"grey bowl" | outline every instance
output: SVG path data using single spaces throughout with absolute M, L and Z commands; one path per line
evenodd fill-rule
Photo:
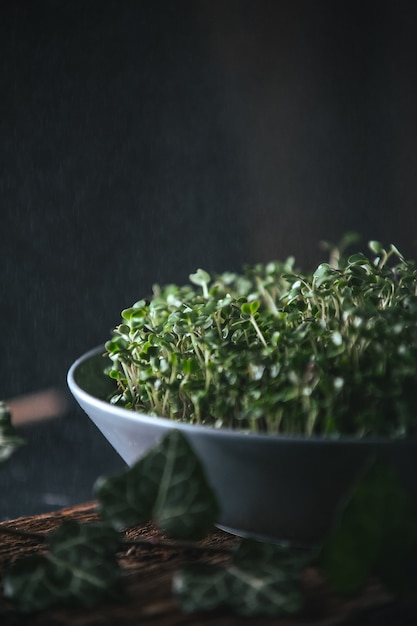
M 219 499 L 221 512 L 218 525 L 237 534 L 267 539 L 289 540 L 299 543 L 315 543 L 323 538 L 331 525 L 334 515 L 359 473 L 376 454 L 383 454 L 393 463 L 408 490 L 413 502 L 417 505 L 417 440 L 366 439 L 344 438 L 333 440 L 318 437 L 304 438 L 240 433 L 231 430 L 177 423 L 167 419 L 142 414 L 111 405 L 105 399 L 113 389 L 113 383 L 104 373 L 103 346 L 87 352 L 73 364 L 68 373 L 68 384 L 71 392 L 79 404 L 127 464 L 131 465 L 142 456 L 170 430 L 176 428 L 183 432 L 204 464 L 208 478 Z

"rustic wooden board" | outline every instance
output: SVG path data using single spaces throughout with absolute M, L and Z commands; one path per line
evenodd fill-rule
M 168 548 L 157 543 L 165 540 L 152 525 L 148 524 L 129 531 L 128 539 L 147 538 L 155 543 L 151 548 L 145 546 L 134 546 L 119 555 L 125 578 L 127 597 L 124 603 L 100 606 L 90 610 L 64 609 L 52 609 L 28 616 L 19 614 L 10 602 L 0 597 L 0 625 L 5 626 L 102 626 L 108 625 L 127 626 L 233 626 L 241 625 L 250 626 L 372 626 L 417 625 L 417 608 L 414 604 L 406 606 L 398 603 L 376 584 L 369 586 L 360 598 L 350 601 L 342 601 L 329 593 L 316 571 L 312 569 L 306 573 L 304 583 L 308 599 L 304 614 L 296 618 L 241 618 L 224 611 L 193 614 L 185 614 L 172 594 L 171 587 L 173 573 L 184 563 L 202 560 L 221 563 L 229 558 L 226 552 L 214 551 L 209 548 L 232 548 L 235 538 L 219 530 L 215 531 L 203 542 L 210 550 L 202 552 L 186 548 Z M 47 533 L 69 519 L 86 522 L 99 520 L 94 501 L 54 513 L 0 523 L 0 530 L 5 527 L 29 533 Z M 0 534 L 0 576 L 16 558 L 43 550 L 42 544 L 34 538 Z

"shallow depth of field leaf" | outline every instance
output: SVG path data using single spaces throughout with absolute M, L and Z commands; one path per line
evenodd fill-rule
M 235 613 L 246 616 L 295 614 L 300 611 L 303 605 L 303 598 L 299 580 L 300 569 L 305 565 L 306 560 L 279 546 L 244 539 L 238 549 L 231 564 L 224 568 L 213 565 L 195 564 L 186 566 L 174 577 L 173 586 L 174 591 L 180 599 L 183 610 L 189 612 L 219 608 L 228 608 Z
M 215 523 L 219 510 L 217 500 L 207 481 L 203 467 L 186 438 L 178 430 L 173 430 L 130 469 L 115 476 L 99 479 L 95 486 L 95 493 L 102 513 L 114 527 L 121 529 L 153 519 L 161 531 L 174 538 L 199 539 L 205 536 Z
M 23 439 L 17 435 L 12 425 L 10 412 L 4 402 L 0 402 L 0 462 L 2 462 L 9 458 L 14 451 L 23 444 Z
M 120 570 L 115 555 L 120 538 L 117 532 L 106 524 L 98 523 L 81 525 L 70 520 L 48 536 L 49 552 L 45 555 L 38 555 L 20 559 L 13 564 L 4 577 L 4 595 L 15 603 L 18 609 L 23 612 L 30 612 L 56 605 L 89 607 L 99 603 L 120 599 L 122 595 Z
M 350 595 L 359 591 L 371 573 L 377 574 L 393 589 L 405 592 L 410 584 L 417 585 L 417 575 L 415 569 L 417 542 L 417 519 L 408 495 L 392 466 L 382 458 L 377 458 L 367 469 L 355 485 L 322 549 L 321 564 L 333 589 L 339 593 Z
M 228 584 L 228 570 L 219 566 L 208 564 L 198 563 L 185 566 L 179 571 L 175 573 L 173 580 L 173 591 L 179 597 L 182 609 L 187 613 L 191 613 L 197 611 L 207 611 L 230 606 L 230 597 Z

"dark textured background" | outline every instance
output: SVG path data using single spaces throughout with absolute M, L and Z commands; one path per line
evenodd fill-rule
M 65 374 L 72 361 L 86 350 L 106 340 L 122 309 L 150 291 L 153 282 L 182 282 L 199 266 L 211 271 L 240 268 L 241 264 L 295 255 L 298 264 L 307 269 L 323 259 L 319 240 L 337 241 L 348 230 L 396 244 L 409 256 L 416 255 L 417 142 L 416 3 L 342 2 L 202 0 L 173 2 L 120 0 L 3 0 L 0 5 L 0 96 L 1 318 L 0 397 L 7 398 L 50 387 L 66 389 Z M 66 418 L 28 429 L 30 444 L 0 471 L 5 516 L 52 506 L 44 500 L 78 501 L 87 496 L 93 476 L 103 469 L 118 467 L 119 461 L 73 404 Z

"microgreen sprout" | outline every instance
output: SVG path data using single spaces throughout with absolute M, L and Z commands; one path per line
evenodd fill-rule
M 348 256 L 332 247 L 329 262 L 321 263 L 314 272 L 307 273 L 294 270 L 294 258 L 244 267 L 241 273 L 228 272 L 212 277 L 202 268 L 190 276 L 190 285 L 155 286 L 150 301 L 141 300 L 122 312 L 122 320 L 106 344 L 106 354 L 111 360 L 109 374 L 118 386 L 110 402 L 139 411 L 183 421 L 262 432 L 309 435 L 317 434 L 335 437 L 345 434 L 358 436 L 377 435 L 396 437 L 415 436 L 417 432 L 414 392 L 417 363 L 417 270 L 415 261 L 407 261 L 393 244 L 386 249 L 380 242 L 369 241 L 370 257 L 361 252 Z

